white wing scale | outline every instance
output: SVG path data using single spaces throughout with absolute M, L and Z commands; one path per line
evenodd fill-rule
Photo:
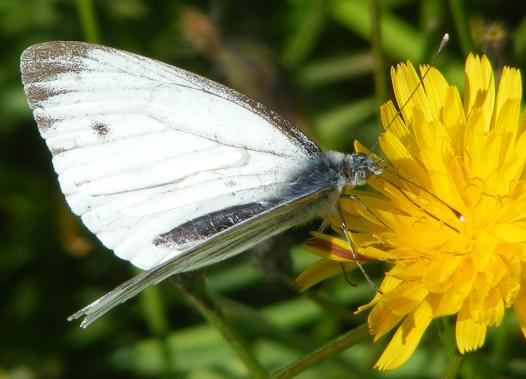
M 316 145 L 282 119 L 262 106 L 223 86 L 187 72 L 156 61 L 114 49 L 77 42 L 54 42 L 33 46 L 23 53 L 21 63 L 22 76 L 26 93 L 41 131 L 53 155 L 53 162 L 62 189 L 71 208 L 106 246 L 114 250 L 117 255 L 145 270 L 185 252 L 152 244 L 153 238 L 189 220 L 226 207 L 259 201 L 279 192 L 304 161 L 320 153 Z

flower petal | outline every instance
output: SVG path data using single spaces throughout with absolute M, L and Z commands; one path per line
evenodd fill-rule
M 432 319 L 431 307 L 424 301 L 416 311 L 406 317 L 377 362 L 374 367 L 380 370 L 391 370 L 396 368 L 403 364 L 413 353 L 429 324 Z
M 448 132 L 452 146 L 456 156 L 461 156 L 463 153 L 464 131 L 466 120 L 462 103 L 458 89 L 452 85 L 449 89 L 444 101 L 444 109 L 447 110 L 443 112 L 443 123 Z
M 420 73 L 424 86 L 432 120 L 437 121 L 442 119 L 445 98 L 446 98 L 449 86 L 446 80 L 440 72 L 434 67 L 429 68 L 429 65 L 420 65 Z
M 296 278 L 296 284 L 299 290 L 303 292 L 314 285 L 335 275 L 343 273 L 341 264 L 335 262 L 327 259 L 320 259 L 305 270 Z M 345 262 L 343 264 L 346 271 L 350 271 L 356 268 L 356 264 L 353 262 Z
M 474 321 L 469 310 L 469 305 L 465 304 L 457 315 L 456 328 L 456 341 L 459 352 L 463 354 L 477 349 L 483 345 L 486 333 L 486 327 L 483 323 Z
M 411 63 L 407 62 L 408 63 L 401 63 L 391 69 L 391 76 L 396 100 L 399 108 L 407 125 L 411 125 L 412 121 L 413 111 L 416 105 L 422 109 L 429 109 L 425 92 L 416 71 Z M 426 116 L 429 121 L 432 118 L 429 112 Z
M 464 99 L 465 113 L 469 119 L 474 111 L 481 110 L 482 131 L 489 131 L 490 129 L 495 99 L 495 89 L 493 71 L 490 63 L 486 56 L 480 57 L 470 54 L 466 60 L 465 73 L 465 95 Z
M 526 338 L 526 289 L 523 285 L 520 290 L 514 303 L 513 308 L 519 322 L 522 331 L 525 338 Z

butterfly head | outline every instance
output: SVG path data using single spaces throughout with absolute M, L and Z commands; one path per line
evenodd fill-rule
M 343 163 L 343 172 L 348 184 L 352 186 L 361 186 L 366 184 L 369 177 L 374 175 L 378 175 L 383 172 L 383 168 L 381 165 L 381 160 L 376 159 L 372 156 L 364 153 L 353 153 L 345 156 Z

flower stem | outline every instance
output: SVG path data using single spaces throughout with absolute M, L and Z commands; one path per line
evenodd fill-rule
M 364 340 L 369 337 L 369 333 L 367 323 L 360 326 L 337 337 L 311 352 L 306 354 L 288 366 L 274 373 L 270 378 L 277 379 L 285 379 L 294 377 L 303 372 L 315 364 L 347 348 Z
M 190 304 L 214 327 L 219 331 L 232 350 L 236 353 L 249 372 L 251 378 L 260 379 L 268 378 L 268 374 L 262 365 L 253 356 L 248 347 L 241 338 L 236 331 L 225 318 L 219 305 L 210 295 L 206 289 L 202 275 L 196 274 L 187 274 L 175 277 L 173 281 L 180 290 L 186 301 Z
M 172 350 L 168 340 L 169 332 L 168 322 L 164 311 L 165 309 L 159 288 L 154 286 L 150 286 L 139 294 L 145 320 L 151 333 L 156 339 L 161 352 L 161 371 L 160 378 L 171 378 L 176 377 L 178 373 L 176 369 L 175 355 Z M 137 269 L 133 271 L 140 272 Z
M 370 29 L 371 37 L 371 47 L 374 60 L 374 83 L 376 100 L 378 105 L 383 104 L 387 98 L 387 93 L 386 86 L 387 80 L 384 65 L 384 61 L 382 47 L 380 18 L 381 20 L 380 11 L 380 7 L 379 0 L 370 0 L 370 17 L 371 25 Z
M 76 2 L 79 16 L 83 30 L 84 37 L 87 42 L 95 43 L 99 43 L 99 36 L 93 4 L 92 0 L 77 0 Z
M 463 2 L 459 0 L 449 0 L 449 4 L 459 41 L 463 51 L 466 55 L 470 52 L 475 51 L 473 43 L 469 29 L 469 26 L 467 22 L 468 18 L 465 11 Z
M 461 353 L 456 352 L 451 358 L 447 368 L 441 377 L 441 379 L 454 379 L 458 377 L 464 359 L 464 355 L 460 354 Z

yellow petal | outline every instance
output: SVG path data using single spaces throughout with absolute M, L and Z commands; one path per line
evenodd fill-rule
M 335 262 L 327 259 L 320 259 L 302 272 L 296 279 L 296 285 L 300 291 L 304 291 L 316 284 L 335 275 L 342 273 L 342 269 L 341 264 Z M 343 263 L 345 271 L 350 271 L 357 267 L 354 262 L 346 262 Z
M 498 120 L 501 116 L 501 114 L 504 110 L 504 105 L 510 101 L 520 101 L 522 94 L 522 82 L 521 75 L 519 70 L 507 67 L 504 67 L 500 76 L 496 100 L 495 103 L 495 110 L 493 116 L 494 121 Z M 515 122 L 507 124 L 502 124 L 504 132 L 510 132 L 513 136 L 517 132 L 518 118 Z
M 370 308 L 382 300 L 383 294 L 391 291 L 397 287 L 401 282 L 400 280 L 396 278 L 389 275 L 386 275 L 385 279 L 383 280 L 379 289 L 380 291 L 376 293 L 374 298 L 367 304 L 363 306 L 358 307 L 355 313 L 358 314 L 365 310 Z
M 391 130 L 389 130 L 384 133 L 380 139 L 380 145 L 387 158 L 403 177 L 420 182 L 426 178 L 426 174 L 424 169 L 419 164 L 412 156 L 407 147 L 395 136 Z
M 512 306 L 515 303 L 520 301 L 517 297 L 522 287 L 521 282 L 522 261 L 526 261 L 526 259 L 521 259 L 516 255 L 512 255 L 514 256 L 509 257 L 510 260 L 508 273 L 503 278 L 497 287 L 502 295 L 503 302 L 505 307 L 508 308 Z
M 481 119 L 482 123 L 481 127 L 483 131 L 489 131 L 491 125 L 492 113 L 494 108 L 495 96 L 495 90 L 494 79 L 491 64 L 485 55 L 481 58 L 470 54 L 467 59 L 465 69 L 465 94 L 464 99 L 465 113 L 469 119 L 473 111 L 478 110 L 482 113 Z
M 519 322 L 522 331 L 525 338 L 526 338 L 526 289 L 523 285 L 520 290 L 514 303 L 513 308 Z
M 502 301 L 502 297 L 500 293 L 498 288 L 493 288 L 488 294 L 484 302 L 480 308 L 477 313 L 477 321 L 487 326 L 499 326 L 501 323 L 504 315 L 505 309 L 504 305 Z
M 393 85 L 393 89 L 398 106 L 403 116 L 404 120 L 407 125 L 411 125 L 412 122 L 413 110 L 415 106 L 428 110 L 426 94 L 418 76 L 414 68 L 410 62 L 398 64 L 395 68 L 391 68 L 391 76 Z M 431 119 L 430 114 L 426 114 L 427 120 Z
M 443 112 L 443 123 L 448 132 L 453 150 L 455 151 L 456 156 L 461 156 L 463 153 L 464 129 L 466 120 L 459 93 L 457 88 L 452 86 L 449 89 L 444 101 L 444 107 L 447 111 Z
M 484 113 L 479 109 L 474 109 L 468 117 L 465 129 L 464 142 L 464 160 L 466 171 L 469 177 L 474 178 L 480 178 L 483 171 L 485 162 L 483 154 L 486 141 L 484 126 L 485 124 Z
M 443 292 L 447 290 L 449 286 L 455 284 L 450 279 L 464 259 L 463 257 L 446 257 L 444 253 L 444 259 L 436 259 L 427 264 L 427 268 L 423 277 L 423 281 L 430 290 L 434 292 Z
M 323 233 L 315 232 L 310 233 L 315 237 L 308 240 L 304 245 L 305 249 L 323 258 L 332 260 L 333 261 L 342 262 L 353 261 L 354 258 L 349 249 L 347 242 L 342 240 L 342 239 L 330 236 Z
M 456 341 L 459 351 L 463 354 L 477 349 L 483 345 L 486 333 L 486 326 L 479 322 L 475 322 L 471 317 L 468 304 L 466 304 L 460 311 L 457 316 L 456 327 Z
M 391 309 L 383 303 L 379 303 L 379 304 L 375 306 L 368 316 L 368 323 L 370 332 L 374 337 L 374 341 L 376 341 L 382 337 L 400 322 L 405 316 L 400 315 L 393 313 Z
M 458 296 L 458 292 L 453 289 L 449 289 L 451 290 L 443 293 L 434 293 L 430 294 L 426 297 L 426 301 L 431 305 L 433 316 L 435 318 L 447 316 L 457 313 L 461 307 L 465 299 L 465 296 Z
M 526 164 L 526 129 L 521 132 L 516 142 L 514 152 L 513 159 L 510 165 L 513 169 L 510 175 L 506 175 L 505 177 L 510 178 L 516 178 L 520 176 L 524 171 L 524 167 Z
M 440 72 L 436 68 L 423 65 L 420 68 L 420 74 L 422 78 L 430 111 L 431 119 L 436 121 L 441 120 L 445 101 L 449 86 L 447 82 Z
M 502 224 L 497 224 L 492 230 L 492 234 L 497 238 L 510 243 L 519 243 L 526 242 L 526 222 L 514 222 L 510 223 Z
M 426 329 L 432 319 L 432 315 L 430 306 L 424 302 L 420 306 L 414 313 L 406 317 L 377 362 L 374 367 L 380 370 L 391 370 L 396 368 L 403 364 L 409 358 L 416 348 Z
M 470 294 L 474 286 L 474 283 L 477 277 L 477 273 L 469 257 L 455 257 L 460 260 L 456 269 L 449 278 L 449 283 L 443 287 L 445 287 L 443 293 L 434 293 L 427 296 L 426 299 L 431 305 L 435 317 L 440 317 L 446 315 L 450 315 L 458 312 L 463 305 Z
M 507 184 L 509 178 L 503 178 L 501 173 L 498 171 L 505 162 L 509 162 L 509 159 L 513 157 L 516 135 L 516 128 L 510 129 L 509 125 L 518 125 L 520 109 L 520 103 L 519 99 L 513 99 L 505 102 L 501 108 L 500 114 L 494 123 L 494 127 L 488 136 L 484 148 L 484 154 L 485 160 L 483 166 L 484 170 L 481 176 L 487 178 L 493 175 L 498 176 L 496 183 L 497 185 Z M 494 191 L 503 192 L 498 186 Z
M 429 292 L 424 286 L 417 282 L 408 281 L 404 281 L 394 289 L 383 294 L 381 301 L 386 306 L 395 314 L 398 315 L 403 316 L 412 312 L 416 309 Z
M 419 147 L 419 153 L 421 165 L 425 167 L 429 175 L 432 192 L 438 196 L 444 202 L 450 204 L 456 207 L 463 207 L 463 202 L 455 182 L 460 179 L 457 174 L 461 171 L 458 165 L 448 132 L 439 121 L 426 124 L 423 119 L 423 114 L 416 108 L 413 117 L 420 120 L 418 124 L 422 126 L 414 130 L 415 140 Z
M 385 130 L 391 133 L 406 146 L 411 145 L 411 134 L 409 130 L 399 114 L 395 108 L 394 104 L 390 101 L 389 101 L 380 107 L 380 116 L 382 125 Z

